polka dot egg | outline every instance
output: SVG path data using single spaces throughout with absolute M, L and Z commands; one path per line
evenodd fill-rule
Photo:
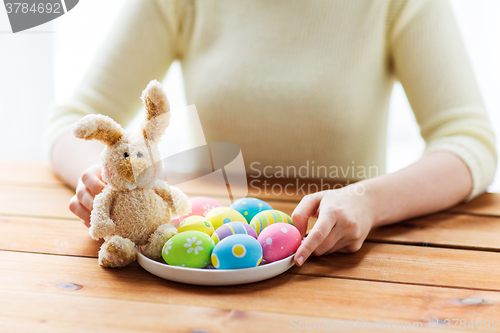
M 166 242 L 162 250 L 162 256 L 167 264 L 176 266 L 196 268 L 202 268 L 207 266 L 210 261 L 212 251 L 214 248 L 214 242 L 206 233 L 194 230 L 189 230 L 175 235 Z
M 245 222 L 233 221 L 235 222 L 230 222 L 219 227 L 212 235 L 212 239 L 216 245 L 222 240 L 227 237 L 234 234 L 246 234 L 251 236 L 257 239 L 257 235 L 254 229 Z
M 265 202 L 259 199 L 249 197 L 247 198 L 243 198 L 235 201 L 230 207 L 230 208 L 234 209 L 243 215 L 249 224 L 255 215 L 262 211 L 269 210 L 273 210 L 272 206 Z
M 272 262 L 283 259 L 296 252 L 301 243 L 301 235 L 298 229 L 292 225 L 285 223 L 275 223 L 265 228 L 258 236 L 258 241 L 262 247 L 263 251 L 263 258 L 268 262 Z
M 199 216 L 205 216 L 213 209 L 221 206 L 218 202 L 210 198 L 206 197 L 194 197 L 189 199 L 189 200 L 191 204 L 191 212 L 187 214 L 180 217 L 179 220 L 182 221 L 186 218 L 190 216 L 196 215 Z
M 225 223 L 236 221 L 245 222 L 245 218 L 237 211 L 228 207 L 218 207 L 213 209 L 205 216 L 207 220 L 211 222 L 215 230 Z
M 216 269 L 238 269 L 254 267 L 258 266 L 262 259 L 262 248 L 258 241 L 254 237 L 244 234 L 236 234 L 225 238 L 217 244 L 213 250 L 211 257 L 211 262 Z
M 261 233 L 263 229 L 272 224 L 277 223 L 284 223 L 293 224 L 292 220 L 290 216 L 280 211 L 276 210 L 266 210 L 268 211 L 263 211 L 259 213 L 251 220 L 250 225 L 256 232 L 258 236 Z
M 211 236 L 214 231 L 214 227 L 213 226 L 206 218 L 202 216 L 198 216 L 194 215 L 195 216 L 190 216 L 183 220 L 180 224 L 178 230 L 179 233 L 184 232 L 190 230 L 194 230 L 201 231 Z

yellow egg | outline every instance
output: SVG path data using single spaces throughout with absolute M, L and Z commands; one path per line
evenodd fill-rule
M 243 222 L 247 223 L 245 218 L 242 214 L 235 210 L 231 208 L 227 207 L 218 207 L 211 210 L 204 218 L 211 222 L 215 230 L 223 224 L 235 221 Z
M 194 215 L 188 217 L 181 222 L 178 229 L 179 233 L 186 231 L 190 231 L 194 230 L 203 232 L 211 236 L 215 229 L 214 228 L 211 222 L 206 219 L 207 218 L 200 216 Z

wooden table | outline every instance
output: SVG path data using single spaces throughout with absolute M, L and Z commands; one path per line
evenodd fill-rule
M 311 259 L 301 268 L 295 267 L 275 278 L 259 283 L 229 287 L 206 287 L 186 285 L 170 282 L 149 274 L 136 263 L 124 269 L 104 269 L 97 264 L 96 256 L 100 243 L 90 239 L 87 228 L 67 209 L 72 192 L 59 181 L 44 163 L 1 161 L 0 170 L 0 332 L 53 332 L 75 330 L 91 332 L 103 331 L 172 332 L 270 332 L 292 331 L 322 326 L 323 330 L 339 328 L 362 331 L 380 331 L 390 323 L 394 332 L 413 331 L 421 321 L 423 329 L 435 332 L 453 331 L 454 319 L 458 319 L 455 331 L 475 331 L 489 320 L 491 332 L 500 329 L 500 194 L 486 194 L 471 202 L 441 213 L 373 230 L 361 250 L 353 254 L 335 254 Z M 275 208 L 291 213 L 299 198 L 266 197 Z M 188 193 L 188 195 L 202 194 L 218 198 L 207 189 L 206 193 Z M 429 321 L 434 324 L 439 329 L 429 329 Z M 446 329 L 446 319 L 451 319 L 450 328 Z

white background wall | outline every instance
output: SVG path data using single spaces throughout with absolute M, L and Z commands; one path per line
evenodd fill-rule
M 0 6 L 0 158 L 35 160 L 44 159 L 42 138 L 47 112 L 51 104 L 65 99 L 77 85 L 98 49 L 124 0 L 86 0 L 81 2 L 71 11 L 54 21 L 15 35 L 11 33 L 4 6 Z M 500 19 L 500 0 L 451 0 L 470 57 L 497 136 L 498 146 L 500 148 Z M 396 84 L 391 103 L 387 163 L 389 172 L 397 170 L 417 160 L 423 151 L 424 144 L 401 85 Z M 165 81 L 165 87 L 170 99 L 173 111 L 172 128 L 180 131 L 186 124 L 185 114 L 182 110 L 185 105 L 179 64 L 174 64 Z M 500 191 L 500 171 L 497 176 L 489 191 Z

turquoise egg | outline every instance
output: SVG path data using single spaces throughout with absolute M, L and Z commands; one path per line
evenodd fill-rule
M 235 234 L 225 238 L 214 247 L 211 257 L 211 262 L 216 269 L 237 269 L 255 267 L 259 265 L 262 260 L 263 251 L 261 245 L 254 237 L 244 234 Z
M 263 200 L 250 197 L 246 197 L 248 198 L 243 198 L 236 201 L 229 207 L 237 211 L 243 215 L 248 223 L 252 220 L 254 216 L 260 212 L 267 210 L 271 210 L 274 208 Z

